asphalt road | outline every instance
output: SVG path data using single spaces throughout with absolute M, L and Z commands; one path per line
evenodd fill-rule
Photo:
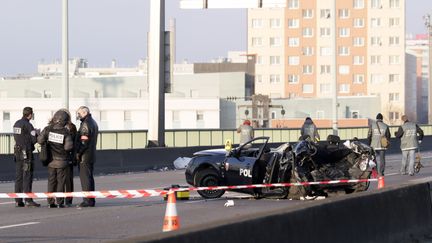
M 53 209 L 47 208 L 46 199 L 36 201 L 42 204 L 42 208 L 15 208 L 12 199 L 0 199 L 0 242 L 105 242 L 161 232 L 166 205 L 164 200 L 160 197 L 152 197 L 150 198 L 126 199 L 97 199 L 96 207 L 80 209 L 74 208 Z M 247 195 L 238 193 L 228 192 L 220 199 L 212 200 L 204 200 L 195 192 L 191 192 L 191 200 L 185 201 L 177 201 L 177 209 L 180 220 L 181 227 L 192 227 L 215 221 L 222 221 L 229 218 L 241 218 L 255 213 L 312 203 L 311 201 L 252 199 Z M 99 176 L 95 178 L 97 190 L 138 189 L 160 189 L 173 184 L 185 185 L 184 171 L 172 171 L 154 172 Z M 428 177 L 432 178 L 432 152 L 423 153 L 423 162 L 425 166 L 420 173 L 414 176 L 402 176 L 397 174 L 400 164 L 400 154 L 391 155 L 387 156 L 386 181 L 386 186 L 396 185 Z M 46 192 L 47 180 L 34 181 L 34 192 Z M 14 183 L 9 182 L 2 182 L 0 186 L 0 192 L 12 192 Z M 233 207 L 224 207 L 225 202 L 229 199 L 233 199 L 235 204 Z M 377 182 L 372 182 L 370 190 L 376 190 Z M 79 179 L 75 178 L 75 187 L 80 187 Z M 82 200 L 76 197 L 73 204 L 77 204 Z

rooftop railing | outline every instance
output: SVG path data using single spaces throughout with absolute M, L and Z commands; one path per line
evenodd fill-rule
M 180 147 L 203 146 L 220 146 L 224 145 L 226 140 L 230 139 L 234 144 L 238 144 L 240 136 L 235 129 L 175 129 L 175 130 L 165 130 L 165 142 L 167 147 Z M 147 130 L 121 130 L 117 131 L 100 131 L 98 137 L 97 150 L 103 150 L 132 149 L 142 149 L 146 147 L 147 141 Z M 293 142 L 297 141 L 300 136 L 300 129 L 274 128 L 270 129 L 254 129 L 255 136 L 269 136 L 271 143 Z M 350 139 L 354 137 L 361 139 L 367 139 L 368 127 L 354 127 L 352 128 L 339 128 L 339 135 L 342 140 Z M 14 145 L 13 133 L 0 133 L 0 154 L 12 154 Z M 332 128 L 320 128 L 318 131 L 322 140 L 332 133 Z M 420 125 L 426 135 L 432 135 L 432 125 Z M 398 130 L 398 126 L 390 127 L 391 136 L 394 137 L 394 132 Z

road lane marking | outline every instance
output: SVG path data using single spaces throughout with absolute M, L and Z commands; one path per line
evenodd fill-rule
M 30 222 L 21 224 L 8 225 L 4 226 L 0 226 L 0 229 L 4 229 L 9 228 L 18 227 L 30 225 L 38 224 L 41 222 Z

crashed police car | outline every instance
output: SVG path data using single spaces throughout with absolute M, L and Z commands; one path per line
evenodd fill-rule
M 329 135 L 326 142 L 314 143 L 307 136 L 295 144 L 285 143 L 276 148 L 270 148 L 268 143 L 270 138 L 265 136 L 255 138 L 242 145 L 229 151 L 222 149 L 213 149 L 196 152 L 186 168 L 185 174 L 187 183 L 193 186 L 200 187 L 242 185 L 279 183 L 320 181 L 350 179 L 369 179 L 375 166 L 375 154 L 373 149 L 356 139 L 348 140 L 342 144 L 338 136 Z M 367 190 L 370 182 L 360 182 L 358 183 L 350 183 L 302 186 L 235 189 L 233 191 L 250 194 L 258 198 L 290 198 L 294 199 L 313 198 L 320 196 L 326 196 L 330 193 L 335 192 L 353 193 Z M 218 198 L 225 194 L 225 190 L 201 190 L 197 192 L 204 198 Z

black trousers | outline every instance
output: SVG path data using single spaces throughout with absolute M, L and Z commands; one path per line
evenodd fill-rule
M 72 164 L 69 164 L 65 169 L 65 183 L 64 192 L 73 192 L 74 190 L 74 185 L 73 181 L 74 173 L 74 168 Z M 65 199 L 65 203 L 68 204 L 72 204 L 72 201 L 73 197 L 68 197 L 66 198 Z
M 16 167 L 15 188 L 15 193 L 23 193 L 32 192 L 33 170 L 34 165 L 33 161 L 29 161 L 25 162 L 24 160 L 17 160 L 15 161 Z M 16 198 L 15 201 L 18 202 L 23 202 L 23 198 Z M 28 202 L 34 201 L 30 198 L 26 198 L 25 201 Z
M 79 164 L 79 172 L 82 189 L 84 191 L 94 191 L 95 189 L 95 184 L 93 174 L 93 170 L 94 168 L 93 163 L 88 163 L 82 162 L 80 163 Z M 90 205 L 94 205 L 95 203 L 95 199 L 93 198 L 83 198 L 83 202 L 88 204 Z
M 64 191 L 65 183 L 65 168 L 54 168 L 48 167 L 48 192 L 62 192 Z M 64 198 L 56 198 L 57 204 L 63 204 L 64 202 Z M 55 199 L 53 198 L 48 198 L 47 200 L 48 204 L 53 204 L 55 203 Z

